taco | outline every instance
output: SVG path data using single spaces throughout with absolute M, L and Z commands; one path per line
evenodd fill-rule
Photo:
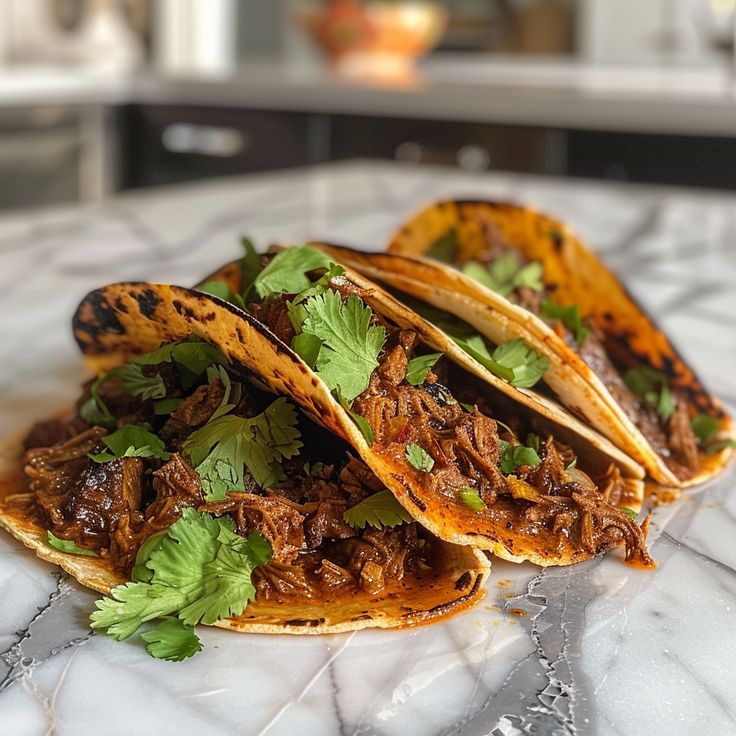
M 343 253 L 342 258 L 359 270 L 425 302 L 458 315 L 495 344 L 519 337 L 550 361 L 543 380 L 566 406 L 643 465 L 654 480 L 666 486 L 687 486 L 704 481 L 724 467 L 734 446 L 732 421 L 650 317 L 599 259 L 564 224 L 526 208 L 489 202 L 445 201 L 421 211 L 400 228 L 389 243 L 389 254 L 372 255 Z
M 343 435 L 415 519 L 443 540 L 477 546 L 510 561 L 529 560 L 541 565 L 568 565 L 624 544 L 628 558 L 644 566 L 654 565 L 646 550 L 645 533 L 634 520 L 642 502 L 642 469 L 613 446 L 569 416 L 555 404 L 494 375 L 439 330 L 372 283 L 308 246 L 259 257 L 251 247 L 242 260 L 227 264 L 201 283 L 199 288 L 229 300 L 232 310 L 245 309 L 269 330 L 274 360 L 267 364 L 265 351 L 249 358 L 262 364 L 261 374 L 276 392 L 285 391 L 334 431 Z M 257 341 L 249 335 L 242 336 L 243 350 L 255 349 Z M 114 304 L 113 293 L 104 294 L 105 304 Z M 155 320 L 165 322 L 168 308 Z M 201 320 L 181 305 L 184 314 Z
M 344 441 L 299 413 L 289 401 L 258 388 L 259 375 L 196 335 L 180 333 L 177 340 L 160 343 L 145 313 L 147 301 L 134 302 L 140 309 L 121 337 L 123 351 L 105 357 L 106 370 L 88 385 L 74 408 L 5 443 L 0 454 L 0 524 L 44 559 L 59 564 L 83 584 L 106 594 L 92 617 L 92 626 L 120 639 L 131 635 L 146 621 L 161 621 L 142 635 L 152 655 L 180 660 L 200 650 L 192 625 L 200 622 L 246 632 L 317 634 L 369 627 L 405 627 L 431 622 L 468 608 L 482 599 L 490 564 L 481 552 L 439 540 L 415 521 Z M 94 295 L 83 303 L 82 313 L 93 306 L 101 316 L 103 305 Z M 77 319 L 76 328 L 88 339 L 90 323 Z M 155 290 L 132 291 L 133 295 L 153 297 Z M 108 329 L 115 324 L 110 310 L 104 318 Z M 227 313 L 236 325 L 244 320 Z

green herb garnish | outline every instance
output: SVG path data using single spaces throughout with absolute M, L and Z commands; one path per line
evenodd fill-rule
M 550 300 L 544 300 L 541 305 L 541 316 L 550 320 L 560 320 L 564 325 L 573 335 L 576 342 L 580 347 L 590 333 L 590 331 L 583 323 L 580 309 L 578 305 L 563 306 L 556 304 Z
M 467 339 L 463 339 L 455 337 L 451 338 L 460 348 L 493 374 L 511 383 L 514 379 L 514 373 L 513 369 L 509 368 L 494 360 L 494 359 L 481 335 L 476 334 Z
M 64 553 L 71 554 L 94 557 L 98 557 L 98 555 L 95 551 L 86 549 L 78 546 L 73 541 L 60 538 L 54 535 L 51 531 L 47 531 L 47 541 L 50 546 Z
M 474 511 L 479 511 L 488 507 L 480 496 L 479 492 L 475 489 L 467 487 L 469 488 L 463 488 L 459 491 L 458 496 L 459 500 L 467 507 Z
M 421 472 L 430 472 L 434 466 L 435 462 L 431 455 L 419 445 L 414 443 L 409 443 L 405 450 L 405 458 L 414 468 Z
M 216 280 L 209 280 L 197 286 L 197 290 L 214 296 L 231 303 L 240 308 L 245 310 L 245 303 L 241 294 L 232 291 L 224 281 Z
M 382 490 L 368 497 L 356 505 L 344 512 L 343 518 L 348 525 L 356 529 L 363 529 L 367 525 L 378 528 L 393 527 L 413 521 L 412 517 L 388 490 Z
M 497 346 L 492 354 L 492 359 L 497 363 L 513 371 L 513 378 L 510 382 L 514 387 L 529 388 L 535 385 L 543 376 L 549 365 L 548 357 L 537 354 L 523 339 L 519 338 Z
M 306 273 L 321 268 L 329 269 L 331 262 L 328 256 L 317 250 L 303 246 L 280 251 L 256 276 L 251 287 L 261 300 L 272 294 L 298 294 L 313 285 Z
M 457 256 L 458 248 L 457 233 L 453 228 L 434 241 L 434 242 L 426 252 L 426 256 L 448 263 L 454 262 Z
M 244 470 L 247 469 L 259 487 L 268 489 L 284 479 L 282 464 L 283 460 L 296 456 L 303 444 L 300 439 L 295 409 L 282 397 L 277 399 L 263 413 L 251 418 L 245 418 L 228 414 L 217 416 L 188 437 L 182 445 L 182 451 L 190 460 L 200 477 L 208 501 L 224 499 L 229 490 L 241 491 L 245 490 Z
M 438 360 L 442 357 L 443 353 L 432 353 L 424 355 L 418 356 L 410 360 L 407 365 L 406 378 L 407 382 L 415 386 L 423 384 L 429 372 Z
M 647 366 L 628 370 L 623 377 L 626 386 L 638 397 L 643 399 L 649 404 L 655 407 L 657 412 L 663 420 L 669 419 L 675 411 L 675 405 L 670 392 L 668 377 L 662 372 Z
M 507 295 L 519 288 L 525 287 L 540 293 L 543 289 L 542 279 L 543 269 L 540 262 L 532 262 L 522 266 L 515 253 L 505 253 L 486 266 L 474 261 L 467 262 L 463 267 L 463 273 L 481 284 L 503 296 Z
M 109 595 L 96 603 L 97 609 L 90 617 L 92 629 L 105 629 L 107 634 L 119 640 L 129 637 L 146 621 L 174 615 L 185 625 L 190 626 L 200 622 L 211 624 L 222 618 L 241 614 L 248 602 L 255 597 L 256 590 L 251 579 L 253 569 L 270 561 L 272 553 L 270 544 L 257 532 L 252 532 L 247 539 L 236 534 L 234 522 L 228 517 L 218 518 L 187 508 L 179 519 L 148 550 L 148 559 L 137 558 L 136 565 L 150 570 L 150 578 L 145 581 L 137 580 L 134 567 L 133 582 L 114 588 Z M 159 641 L 147 651 L 154 656 L 159 652 L 175 658 L 192 649 L 191 637 L 183 640 L 180 634 L 160 630 L 149 638 L 149 645 Z
M 176 618 L 167 617 L 155 627 L 141 634 L 141 638 L 146 644 L 146 651 L 154 658 L 170 661 L 181 661 L 192 656 L 202 650 L 202 645 L 196 634 L 193 626 L 184 623 Z
M 339 293 L 329 290 L 302 302 L 307 314 L 302 325 L 302 334 L 312 335 L 322 342 L 313 366 L 330 390 L 338 390 L 349 403 L 368 387 L 370 377 L 379 364 L 378 357 L 386 338 L 385 330 L 382 326 L 370 325 L 372 310 L 355 295 L 350 295 L 344 303 Z
M 110 450 L 99 453 L 88 453 L 89 458 L 98 463 L 104 463 L 119 458 L 132 457 L 155 458 L 168 461 L 169 455 L 162 440 L 142 425 L 131 424 L 122 427 L 113 433 L 102 438 L 103 442 Z
M 623 512 L 635 520 L 638 520 L 638 513 L 635 511 L 629 508 L 623 507 L 619 507 L 622 512 Z
M 499 464 L 499 468 L 504 475 L 508 475 L 514 472 L 519 468 L 524 466 L 535 467 L 542 462 L 537 452 L 532 447 L 528 447 L 521 445 L 514 445 L 503 440 L 498 441 L 500 451 Z

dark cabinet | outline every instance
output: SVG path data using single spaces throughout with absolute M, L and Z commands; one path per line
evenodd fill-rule
M 119 112 L 122 150 L 120 180 L 123 188 L 168 184 L 201 178 L 225 176 L 308 164 L 308 114 L 207 107 L 147 106 L 124 107 Z

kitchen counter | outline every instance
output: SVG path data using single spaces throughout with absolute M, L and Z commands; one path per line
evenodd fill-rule
M 56 103 L 81 104 L 121 104 L 125 103 L 220 106 L 322 113 L 332 113 L 598 130 L 718 136 L 730 136 L 736 134 L 736 98 L 732 73 L 728 66 L 685 69 L 672 67 L 604 67 L 577 62 L 465 58 L 446 53 L 426 60 L 415 77 L 394 83 L 342 80 L 318 64 L 254 63 L 226 76 L 167 76 L 149 72 L 129 77 L 81 70 L 37 69 L 6 70 L 0 78 L 0 107 Z
M 735 467 L 717 481 L 655 511 L 651 532 L 652 550 L 660 565 L 654 573 L 629 569 L 616 554 L 569 568 L 544 569 L 495 561 L 483 604 L 443 624 L 397 632 L 366 631 L 318 638 L 242 635 L 200 627 L 205 651 L 184 664 L 152 660 L 139 644 L 91 634 L 86 622 L 96 596 L 4 534 L 0 536 L 0 731 L 20 736 L 35 734 L 295 734 L 586 734 L 617 736 L 736 733 L 736 635 L 736 521 Z M 91 288 L 114 280 L 163 280 L 186 285 L 238 253 L 237 236 L 246 232 L 262 245 L 273 239 L 299 241 L 311 236 L 378 249 L 401 219 L 431 198 L 450 195 L 507 198 L 530 203 L 570 222 L 604 257 L 670 333 L 712 389 L 736 411 L 736 321 L 736 250 L 736 196 L 503 175 L 469 175 L 446 170 L 358 162 L 197 184 L 122 196 L 101 207 L 63 208 L 0 217 L 0 333 L 2 337 L 0 431 L 4 434 L 68 405 L 85 375 L 71 336 L 70 317 L 79 299 Z

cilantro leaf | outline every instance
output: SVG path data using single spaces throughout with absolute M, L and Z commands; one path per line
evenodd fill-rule
M 330 390 L 338 389 L 343 397 L 350 402 L 367 388 L 372 374 L 379 364 L 377 359 L 386 339 L 385 330 L 382 326 L 370 325 L 372 310 L 355 295 L 350 295 L 344 304 L 339 293 L 330 290 L 310 298 L 303 303 L 308 314 L 302 326 L 303 333 L 313 335 L 323 342 L 315 362 L 315 368 Z
M 129 637 L 146 621 L 174 614 L 185 624 L 190 626 L 201 621 L 210 624 L 223 617 L 240 614 L 250 600 L 256 596 L 250 575 L 257 566 L 265 564 L 271 558 L 271 546 L 255 531 L 246 539 L 235 534 L 232 519 L 216 518 L 188 507 L 181 516 L 155 544 L 144 566 L 153 572 L 149 582 L 131 582 L 114 588 L 108 596 L 97 602 L 97 610 L 90 616 L 92 629 L 105 629 L 108 634 L 119 640 Z
M 434 365 L 443 355 L 443 353 L 432 353 L 424 355 L 418 356 L 410 360 L 407 367 L 406 376 L 407 382 L 415 386 L 423 384 L 429 372 Z
M 544 300 L 541 305 L 541 316 L 550 320 L 560 320 L 568 330 L 572 333 L 577 344 L 581 346 L 591 331 L 583 324 L 579 306 L 577 305 L 563 306 L 556 304 L 550 300 Z
M 231 303 L 240 308 L 245 310 L 245 303 L 241 295 L 230 290 L 229 286 L 224 281 L 216 280 L 210 280 L 201 284 L 196 287 L 197 290 L 214 296 Z
M 202 650 L 202 645 L 194 630 L 193 626 L 185 624 L 177 618 L 166 618 L 155 627 L 141 634 L 141 638 L 146 644 L 146 650 L 152 657 L 169 661 L 181 661 L 194 655 Z
M 144 426 L 131 424 L 122 427 L 113 433 L 103 438 L 103 442 L 109 448 L 109 452 L 105 451 L 95 454 L 91 452 L 88 456 L 94 461 L 100 463 L 108 462 L 117 458 L 132 457 L 147 457 L 168 460 L 169 454 L 165 449 L 164 442 Z
M 458 250 L 457 234 L 456 230 L 452 229 L 435 240 L 426 253 L 426 256 L 448 263 L 452 263 L 456 259 Z
M 258 274 L 253 281 L 252 287 L 258 296 L 262 299 L 272 294 L 296 294 L 303 291 L 312 285 L 307 273 L 319 268 L 329 269 L 331 261 L 323 252 L 304 246 L 280 251 Z
M 302 447 L 295 410 L 284 397 L 276 399 L 263 413 L 251 418 L 244 418 L 233 415 L 218 416 L 190 435 L 182 445 L 182 451 L 190 460 L 200 476 L 208 501 L 223 499 L 229 490 L 245 490 L 244 467 L 248 470 L 258 487 L 265 488 L 271 487 L 283 479 L 282 461 L 297 455 Z
M 364 438 L 369 446 L 372 446 L 374 441 L 374 432 L 369 422 L 361 415 L 356 412 L 352 411 L 348 402 L 341 394 L 339 390 L 334 391 L 339 402 L 348 414 L 349 414 L 360 430 Z
M 723 438 L 725 439 L 713 441 L 706 446 L 705 451 L 705 455 L 713 455 L 727 448 L 736 448 L 736 439 L 732 438 Z
M 537 452 L 533 448 L 520 445 L 514 445 L 503 440 L 498 441 L 500 451 L 499 464 L 501 472 L 505 475 L 509 475 L 522 466 L 536 467 L 542 462 Z
M 700 445 L 705 445 L 717 434 L 719 427 L 719 421 L 717 417 L 713 417 L 706 414 L 700 413 L 695 416 L 691 421 L 691 427 Z
M 370 496 L 351 508 L 345 511 L 343 517 L 345 522 L 354 529 L 363 529 L 367 525 L 379 528 L 398 526 L 402 523 L 409 523 L 413 521 L 411 516 L 398 501 L 389 490 L 382 490 Z
M 619 507 L 622 512 L 623 512 L 635 520 L 638 520 L 638 513 L 632 509 L 624 507 Z
M 656 408 L 658 413 L 662 419 L 667 420 L 676 411 L 669 387 L 667 375 L 648 366 L 641 367 L 629 370 L 624 374 L 623 379 L 627 387 L 637 396 Z
M 81 555 L 85 556 L 98 557 L 98 555 L 95 551 L 79 547 L 73 541 L 60 538 L 54 535 L 51 531 L 47 531 L 47 541 L 50 546 L 64 553 Z
M 166 395 L 166 388 L 162 376 L 158 374 L 150 376 L 144 375 L 142 365 L 135 362 L 130 362 L 122 366 L 113 369 L 105 376 L 106 380 L 115 378 L 121 382 L 122 387 L 129 395 L 138 397 L 143 400 L 150 399 L 163 399 Z
M 337 279 L 345 275 L 345 268 L 330 261 L 328 269 L 323 276 L 306 289 L 300 292 L 293 302 L 296 305 L 310 297 L 327 291 L 330 287 L 330 283 L 333 279 Z M 295 325 L 295 329 L 301 329 Z
M 249 238 L 243 236 L 241 239 L 241 244 L 244 250 L 244 254 L 238 262 L 238 266 L 241 273 L 241 297 L 245 303 L 252 296 L 253 288 L 253 283 L 261 270 L 261 264 L 260 257 Z
M 79 409 L 80 417 L 89 424 L 103 427 L 107 429 L 111 429 L 115 426 L 116 420 L 104 401 L 99 394 L 99 389 L 106 379 L 107 375 L 103 375 L 91 383 L 90 388 L 90 398 L 81 405 Z
M 474 511 L 479 511 L 488 507 L 487 506 L 480 496 L 479 492 L 475 489 L 467 487 L 461 489 L 458 493 L 458 497 L 461 502 L 464 505 Z
M 415 443 L 409 443 L 405 450 L 405 458 L 414 468 L 422 472 L 430 472 L 434 466 L 435 462 L 431 455 L 419 445 Z
M 182 399 L 161 399 L 160 401 L 156 401 L 153 406 L 154 412 L 156 416 L 170 415 L 178 406 L 181 403 Z
M 514 380 L 514 370 L 505 366 L 494 360 L 483 339 L 480 335 L 476 334 L 466 340 L 455 337 L 452 338 L 458 346 L 493 374 L 509 382 Z
M 496 347 L 491 358 L 497 363 L 513 371 L 514 376 L 510 383 L 515 387 L 529 388 L 535 385 L 543 376 L 549 365 L 548 357 L 537 354 L 523 339 L 519 338 Z
M 463 267 L 463 273 L 481 284 L 503 296 L 507 295 L 519 288 L 525 287 L 537 292 L 541 292 L 543 288 L 542 280 L 543 270 L 541 263 L 535 261 L 521 266 L 519 259 L 515 253 L 505 253 L 486 266 L 474 261 L 467 262 Z

